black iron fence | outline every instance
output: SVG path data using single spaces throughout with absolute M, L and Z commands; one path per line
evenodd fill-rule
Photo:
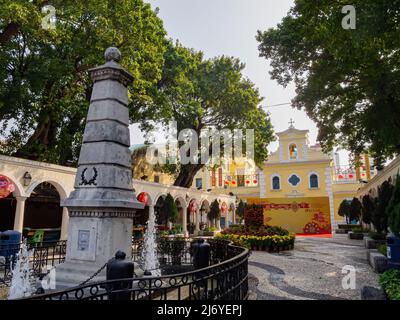
M 52 241 L 50 242 L 44 242 L 27 244 L 28 251 L 30 251 L 30 258 L 29 258 L 32 275 L 40 278 L 47 274 L 50 268 L 60 263 L 64 262 L 66 251 L 66 241 Z M 12 243 L 14 244 L 0 245 L 0 284 L 7 285 L 11 282 L 12 270 L 16 261 L 17 255 L 20 251 L 22 243 Z
M 107 281 L 92 283 L 62 291 L 30 297 L 29 299 L 38 300 L 101 300 L 116 299 L 139 300 L 242 300 L 247 299 L 248 291 L 248 261 L 249 251 L 244 248 L 235 246 L 225 241 L 217 241 L 210 239 L 211 250 L 210 267 L 174 274 L 163 275 L 158 277 L 145 277 Z M 177 262 L 174 252 L 169 251 L 168 246 L 165 252 L 159 258 L 165 257 L 172 265 Z M 190 256 L 190 242 L 185 242 L 183 252 L 187 249 Z M 186 258 L 182 259 L 186 253 L 180 253 L 181 261 L 186 263 Z M 140 243 L 137 243 L 139 249 Z

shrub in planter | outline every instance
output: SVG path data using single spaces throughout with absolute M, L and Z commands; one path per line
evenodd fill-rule
M 382 244 L 377 247 L 378 252 L 379 252 L 385 256 L 387 256 L 387 246 L 386 244 Z
M 172 259 L 172 264 L 176 265 L 180 265 L 181 264 L 181 260 L 185 246 L 185 239 L 180 237 L 176 237 L 171 240 L 169 240 L 170 252 Z
M 390 300 L 400 300 L 400 270 L 388 270 L 379 276 L 379 282 L 382 288 Z
M 244 215 L 245 223 L 246 227 L 262 227 L 264 224 L 264 222 L 263 207 L 258 205 L 251 205 L 246 207 Z
M 386 240 L 386 234 L 377 232 L 369 232 L 368 236 L 372 239 L 378 241 L 382 241 Z

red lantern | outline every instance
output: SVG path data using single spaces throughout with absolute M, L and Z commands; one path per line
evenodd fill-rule
M 355 176 L 353 174 L 349 174 L 349 179 L 351 179 Z
M 2 175 L 0 175 L 0 199 L 3 198 L 5 198 L 15 190 L 15 187 L 11 180 L 7 177 Z
M 149 199 L 148 194 L 145 192 L 140 193 L 137 197 L 137 200 L 142 203 L 146 205 L 148 205 Z
M 235 185 L 236 183 L 236 181 L 232 181 L 232 185 Z
M 257 184 L 258 181 L 256 179 L 252 181 L 254 182 L 252 183 Z
M 189 206 L 189 211 L 192 213 L 196 212 L 198 208 L 196 200 L 193 199 L 190 203 Z
M 251 182 L 248 180 L 246 180 L 245 183 L 248 184 Z
M 224 201 L 221 205 L 221 212 L 224 216 L 228 210 L 228 207 L 226 203 Z
M 225 181 L 225 185 L 229 185 L 229 181 Z
M 362 173 L 362 176 L 365 177 L 367 175 L 364 173 Z
M 339 179 L 343 179 L 345 177 L 343 175 L 339 175 L 338 177 Z

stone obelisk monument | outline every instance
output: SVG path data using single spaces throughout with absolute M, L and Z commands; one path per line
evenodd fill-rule
M 78 285 L 92 275 L 120 250 L 126 253 L 127 259 L 131 259 L 132 227 L 132 219 L 137 209 L 143 209 L 143 204 L 137 201 L 132 184 L 129 124 L 128 100 L 127 85 L 133 81 L 133 76 L 123 69 L 118 63 L 121 57 L 120 51 L 116 48 L 108 48 L 105 53 L 106 63 L 89 71 L 94 84 L 78 165 L 74 188 L 75 189 L 62 205 L 68 208 L 70 218 L 69 222 L 66 261 L 56 268 L 56 284 L 58 288 Z M 105 270 L 92 280 L 104 280 Z

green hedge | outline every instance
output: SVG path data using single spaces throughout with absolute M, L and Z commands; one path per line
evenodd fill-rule
M 238 245 L 246 247 L 253 250 L 267 251 L 272 252 L 287 250 L 293 249 L 295 240 L 295 234 L 290 233 L 287 235 L 256 236 L 248 235 L 224 234 L 220 234 L 216 236 L 216 238 L 229 240 Z
M 396 270 L 392 269 L 385 272 L 379 276 L 379 282 L 386 294 L 390 300 L 400 300 L 400 270 Z

